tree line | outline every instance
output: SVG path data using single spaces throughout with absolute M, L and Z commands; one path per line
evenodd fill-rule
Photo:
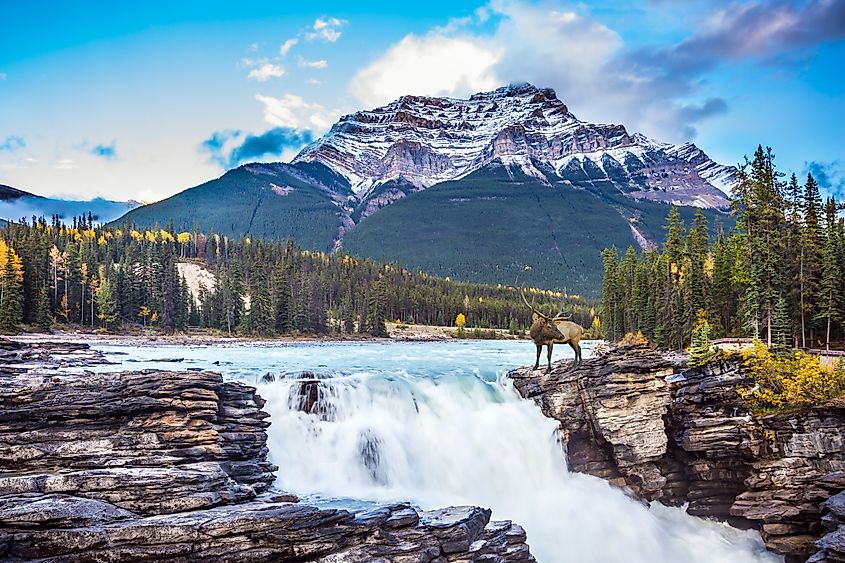
M 530 324 L 530 312 L 521 301 L 518 288 L 458 282 L 404 269 L 400 265 L 349 256 L 303 250 L 291 242 L 254 241 L 249 238 L 234 240 L 214 233 L 174 232 L 171 227 L 139 230 L 129 223 L 119 228 L 98 226 L 90 216 L 76 218 L 67 226 L 57 217 L 10 222 L 0 233 L 0 330 L 9 334 L 22 328 L 48 330 L 57 323 L 110 330 L 123 325 L 144 325 L 170 333 L 196 327 L 223 331 L 228 334 L 268 336 L 294 334 L 362 333 L 386 337 L 386 319 L 419 324 L 452 325 L 460 312 L 471 327 L 523 329 Z M 573 312 L 576 318 L 591 320 L 593 311 L 585 300 L 555 292 L 534 288 L 526 290 L 543 308 Z M 190 265 L 198 266 L 214 275 L 204 283 L 188 282 Z
M 812 173 L 801 184 L 794 173 L 784 182 L 784 175 L 775 168 L 773 150 L 758 145 L 753 158 L 740 167 L 733 191 L 732 212 L 737 224 L 728 231 L 717 225 L 713 241 L 705 215 L 699 211 L 689 227 L 680 218 L 676 208 L 671 207 L 667 217 L 666 239 L 662 249 L 654 248 L 638 253 L 630 246 L 621 258 L 614 247 L 603 251 L 604 274 L 600 318 L 605 336 L 616 341 L 629 332 L 641 331 L 656 347 L 677 349 L 689 345 L 694 329 L 701 331 L 705 324 L 709 337 L 756 337 L 770 346 L 810 348 L 829 346 L 845 336 L 845 222 L 840 215 L 843 207 L 832 195 L 823 201 Z

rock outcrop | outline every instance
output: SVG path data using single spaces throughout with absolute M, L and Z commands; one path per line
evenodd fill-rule
M 838 562 L 845 561 L 845 492 L 840 492 L 829 499 L 822 506 L 823 514 L 822 523 L 829 532 L 816 543 L 820 550 L 814 556 L 809 559 L 807 563 Z
M 423 513 L 406 504 L 375 506 L 365 512 L 311 506 L 273 488 L 275 466 L 268 460 L 267 437 L 268 416 L 254 387 L 224 380 L 218 373 L 189 371 L 171 372 L 149 370 L 114 374 L 72 374 L 30 369 L 24 373 L 0 374 L 0 560 L 66 562 L 101 561 L 395 561 L 463 561 L 508 562 L 532 561 L 523 529 L 509 521 L 491 522 L 489 509 L 459 506 Z M 15 351 L 21 358 L 30 352 Z
M 739 525 L 758 526 L 768 547 L 794 561 L 803 561 L 817 550 L 816 541 L 826 532 L 822 517 L 823 503 L 845 487 L 845 408 L 833 404 L 803 412 L 755 417 L 740 402 L 736 387 L 750 385 L 747 374 L 737 359 L 711 364 L 701 369 L 685 369 L 685 358 L 636 346 L 616 348 L 605 356 L 586 360 L 580 369 L 569 371 L 570 361 L 557 362 L 550 373 L 523 367 L 509 374 L 520 394 L 535 401 L 547 416 L 558 419 L 570 469 L 606 479 L 643 499 L 678 505 L 687 503 L 690 514 L 720 518 Z M 841 530 L 832 532 L 817 545 L 831 545 Z

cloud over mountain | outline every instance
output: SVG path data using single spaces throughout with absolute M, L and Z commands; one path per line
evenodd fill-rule
M 287 127 L 276 127 L 260 134 L 243 133 L 237 130 L 230 130 L 214 132 L 210 137 L 201 143 L 200 150 L 208 154 L 210 160 L 223 168 L 233 168 L 245 162 L 257 160 L 269 156 L 278 158 L 288 149 L 298 149 L 312 141 L 312 133 L 308 130 L 299 130 Z
M 349 92 L 367 107 L 385 103 L 401 94 L 462 96 L 501 83 L 523 81 L 550 86 L 581 116 L 590 119 L 600 118 L 630 124 L 632 128 L 676 142 L 695 138 L 700 121 L 728 111 L 728 101 L 717 95 L 706 95 L 705 74 L 728 62 L 765 63 L 783 56 L 800 56 L 800 50 L 845 36 L 845 2 L 835 0 L 752 2 L 712 7 L 695 32 L 667 46 L 630 48 L 613 28 L 597 19 L 582 5 L 567 7 L 517 0 L 493 0 L 473 16 L 457 19 L 424 35 L 408 34 L 361 70 L 350 83 Z

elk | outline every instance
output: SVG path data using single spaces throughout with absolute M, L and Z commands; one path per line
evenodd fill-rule
M 581 349 L 579 342 L 582 337 L 584 330 L 581 326 L 574 322 L 570 321 L 571 315 L 564 317 L 562 311 L 553 317 L 545 315 L 536 309 L 533 304 L 529 304 L 522 290 L 521 295 L 524 302 L 532 311 L 532 324 L 529 330 L 529 334 L 536 346 L 536 359 L 534 369 L 538 369 L 543 345 L 547 345 L 547 357 L 548 365 L 546 373 L 551 370 L 551 360 L 554 343 L 569 343 L 575 354 L 573 369 L 581 364 Z

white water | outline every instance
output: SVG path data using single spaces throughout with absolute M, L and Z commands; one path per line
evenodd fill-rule
M 301 344 L 281 346 L 121 348 L 101 347 L 105 352 L 126 351 L 130 356 L 114 356 L 109 359 L 138 361 L 136 367 L 205 367 L 257 385 L 270 413 L 269 444 L 272 459 L 279 467 L 278 487 L 314 498 L 377 501 L 410 500 L 425 509 L 458 504 L 473 504 L 492 508 L 495 519 L 512 519 L 525 527 L 531 549 L 540 562 L 739 562 L 780 560 L 764 551 L 759 535 L 686 515 L 682 510 L 655 505 L 650 508 L 631 500 L 598 478 L 567 472 L 554 421 L 544 417 L 533 402 L 522 400 L 502 376 L 507 369 L 533 360 L 533 347 L 523 342 L 452 342 L 444 343 L 369 343 Z M 328 413 L 321 416 L 298 411 L 298 373 L 307 368 L 320 377 L 320 395 Z M 260 382 L 259 376 L 269 371 L 286 376 L 269 383 Z M 162 357 L 186 358 L 179 364 L 151 362 Z

